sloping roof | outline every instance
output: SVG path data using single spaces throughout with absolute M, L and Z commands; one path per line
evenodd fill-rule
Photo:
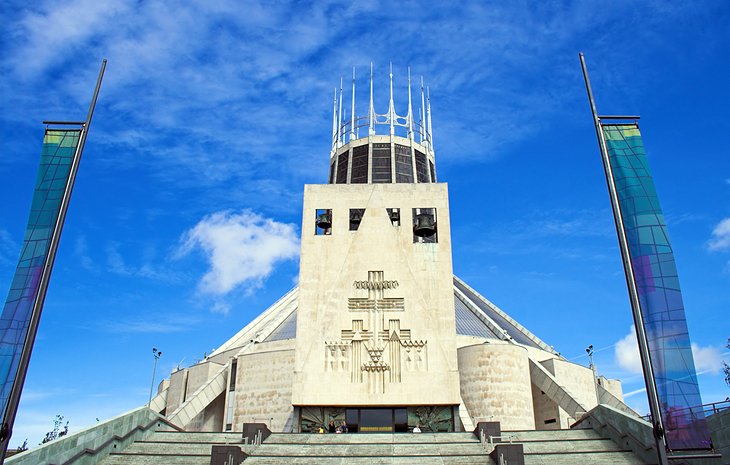
M 470 287 L 458 277 L 454 276 L 454 297 L 457 334 L 511 342 L 555 353 L 553 349 L 495 305 Z M 294 288 L 228 341 L 215 351 L 213 355 L 254 342 L 269 342 L 296 338 L 296 329 L 298 298 L 298 288 Z

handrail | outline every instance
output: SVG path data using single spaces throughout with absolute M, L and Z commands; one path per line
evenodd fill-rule
M 184 430 L 173 424 L 164 418 L 159 418 L 151 421 L 145 426 L 139 425 L 133 428 L 125 434 L 121 436 L 115 434 L 110 438 L 99 446 L 93 449 L 86 448 L 76 454 L 66 461 L 61 464 L 64 465 L 69 465 L 85 455 L 89 455 L 93 456 L 97 454 L 115 441 L 124 441 L 137 431 L 145 432 L 156 423 L 161 422 L 180 432 L 184 432 Z
M 713 414 L 718 413 L 727 409 L 730 409 L 730 400 L 723 400 L 723 401 L 708 403 L 697 406 L 693 406 L 678 410 L 673 411 L 671 415 L 680 415 L 688 413 L 693 413 L 698 409 L 702 409 L 702 412 L 706 414 L 710 412 Z M 643 419 L 647 421 L 651 422 L 651 414 L 648 414 L 641 417 Z

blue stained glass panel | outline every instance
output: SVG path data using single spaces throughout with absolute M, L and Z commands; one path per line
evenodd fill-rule
M 40 164 L 28 222 L 19 261 L 0 318 L 0 407 L 4 417 L 18 368 L 23 345 L 28 331 L 30 319 L 34 303 L 38 294 L 44 264 L 49 254 L 50 240 L 56 225 L 63 195 L 69 177 L 72 161 L 79 141 L 80 129 L 67 130 L 47 129 L 44 138 Z
M 602 129 L 618 195 L 638 294 L 647 337 L 668 447 L 673 450 L 709 449 L 710 438 L 703 410 L 680 289 L 676 266 L 665 223 L 643 145 L 642 137 L 636 124 L 623 125 L 603 125 Z

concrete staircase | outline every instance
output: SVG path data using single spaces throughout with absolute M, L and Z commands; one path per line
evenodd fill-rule
M 416 465 L 495 465 L 473 433 L 410 434 L 298 434 L 274 433 L 260 446 L 241 445 L 241 433 L 198 433 L 157 431 L 143 441 L 135 442 L 122 451 L 112 453 L 99 465 L 209 465 L 212 445 L 237 445 L 252 456 L 245 460 L 244 465 L 302 464 L 333 465 Z M 506 431 L 502 433 L 505 440 L 523 444 L 525 455 L 525 465 L 555 464 L 560 465 L 646 465 L 630 451 L 621 448 L 609 439 L 600 437 L 594 430 L 574 430 L 528 431 Z
M 243 462 L 247 465 L 291 464 L 385 465 L 428 464 L 481 465 L 494 463 L 487 455 L 475 435 L 468 433 L 443 433 L 439 434 L 425 433 L 417 434 L 399 433 L 370 434 L 273 434 Z
M 135 442 L 127 447 L 123 451 L 113 452 L 98 465 L 210 465 L 211 451 L 213 445 L 219 445 L 234 444 L 242 447 L 245 452 L 251 452 L 252 446 L 241 445 L 241 433 L 221 433 L 162 431 L 157 431 L 144 440 Z
M 518 431 L 503 431 L 502 436 L 506 442 L 510 440 L 514 443 L 522 443 L 525 457 L 525 465 L 545 465 L 549 464 L 570 465 L 648 465 L 629 450 L 623 449 L 611 440 L 602 437 L 592 429 L 576 429 L 574 430 Z

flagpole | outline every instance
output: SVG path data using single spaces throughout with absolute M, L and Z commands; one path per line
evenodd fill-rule
M 26 334 L 20 359 L 0 431 L 0 465 L 4 463 L 23 387 L 25 380 L 34 342 L 36 337 L 44 302 L 67 211 L 79 166 L 82 153 L 98 97 L 107 61 L 103 59 L 87 117 L 82 126 L 78 144 L 73 157 L 68 178 L 51 238 L 48 253 L 43 265 L 38 291 L 33 304 L 28 330 Z
M 652 421 L 653 431 L 656 443 L 659 465 L 668 465 L 665 431 L 663 424 L 658 396 L 656 389 L 654 373 L 650 357 L 648 344 L 641 307 L 632 264 L 618 195 L 606 144 L 602 129 L 600 117 L 597 112 L 583 53 L 579 53 L 580 62 L 596 131 L 614 217 L 630 300 L 636 333 L 643 374 L 648 396 L 648 400 Z

